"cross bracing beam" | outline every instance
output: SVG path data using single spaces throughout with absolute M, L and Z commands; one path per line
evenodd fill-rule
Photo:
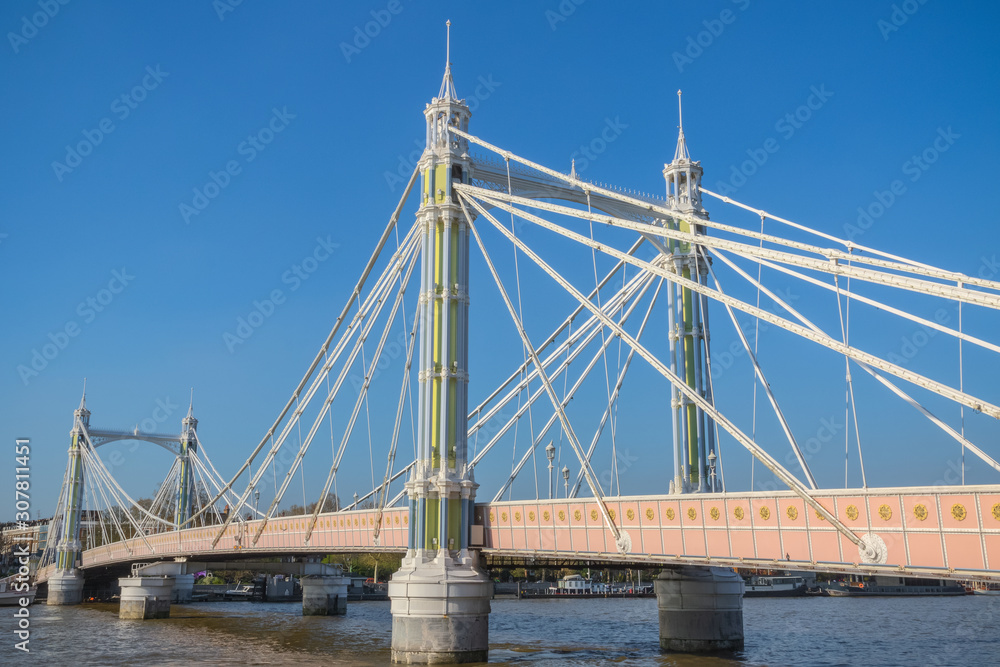
M 363 344 L 378 318 L 382 307 L 386 303 L 387 289 L 385 295 L 379 297 L 373 314 L 366 322 L 346 362 L 342 367 L 333 387 L 328 394 L 305 439 L 300 446 L 283 481 L 254 536 L 253 542 L 256 543 L 290 483 L 296 471 L 339 391 Z M 384 343 L 405 290 L 405 286 L 419 256 L 414 239 L 408 252 L 401 255 L 399 265 L 408 264 L 403 289 L 398 290 L 387 325 L 384 330 L 379 348 Z M 358 414 L 364 392 L 360 392 L 349 423 L 331 469 L 331 476 L 335 475 Z M 303 401 L 296 409 L 296 414 L 300 416 L 310 402 L 323 379 L 330 370 L 328 362 Z M 268 463 L 264 463 L 258 471 L 257 477 L 248 487 L 244 495 L 248 495 Z M 275 450 L 283 444 L 284 438 L 279 438 L 279 442 L 275 446 Z M 329 486 L 324 486 L 324 491 L 320 503 L 325 496 Z M 291 422 L 285 429 L 285 434 L 290 432 Z M 395 281 L 386 281 L 386 286 L 393 285 Z M 370 368 L 365 376 L 370 378 Z M 241 497 L 241 506 L 245 500 Z M 367 389 L 367 378 L 364 385 Z
M 601 312 L 600 318 L 621 337 L 656 370 L 666 378 L 690 400 L 712 417 L 784 483 L 856 545 L 861 545 L 861 539 L 813 498 L 809 491 L 790 473 L 722 414 L 703 397 L 698 394 L 642 345 Z M 463 193 L 461 197 L 463 202 L 467 200 L 493 223 L 496 228 L 561 286 L 594 313 L 599 314 L 598 309 L 584 300 L 583 295 L 534 252 L 501 225 L 491 218 L 477 201 Z M 677 276 L 673 274 L 664 277 L 677 281 Z M 693 281 L 684 281 L 696 285 Z
M 610 190 L 548 168 L 521 157 L 453 127 L 448 127 L 451 132 L 498 154 L 506 160 L 513 160 L 530 168 L 578 188 L 582 191 L 588 191 L 639 209 L 646 209 L 651 217 L 662 219 L 682 219 L 693 225 L 727 231 L 756 239 L 763 239 L 775 244 L 795 247 L 822 255 L 834 264 L 842 261 L 866 263 L 888 269 L 943 279 L 963 285 L 972 285 L 986 287 L 993 290 L 1000 290 L 1000 282 L 972 277 L 905 260 L 888 262 L 859 256 L 833 249 L 812 246 L 774 236 L 770 236 L 686 214 L 651 202 L 656 200 L 633 197 Z M 982 304 L 994 308 L 999 307 L 997 299 L 987 294 Z M 979 299 L 984 293 L 958 288 L 970 295 L 971 299 Z M 937 283 L 926 283 L 932 289 L 946 290 L 949 286 Z M 790 222 L 767 214 L 767 216 L 785 223 Z M 898 287 L 911 283 L 907 280 L 902 280 Z M 499 192 L 488 190 L 493 195 L 504 195 Z M 536 196 L 554 196 L 550 194 L 540 194 Z M 961 298 L 954 295 L 946 298 Z M 749 210 L 757 210 L 743 206 Z
M 928 419 L 946 433 L 971 451 L 988 465 L 995 470 L 1000 471 L 1000 463 L 941 420 L 892 382 L 886 378 L 871 366 L 855 359 L 859 366 L 891 391 L 920 412 Z M 716 251 L 715 256 L 735 269 L 738 274 L 760 289 L 805 326 L 818 333 L 823 333 L 816 325 L 802 315 L 780 297 L 727 260 L 724 255 Z
M 401 213 L 419 173 L 419 169 L 415 166 L 397 206 L 392 215 L 350 296 L 317 354 L 290 397 L 271 426 L 243 465 L 225 486 L 228 490 L 249 467 L 259 453 L 273 436 L 289 411 L 296 402 L 315 370 L 326 356 L 330 346 L 355 302 L 360 296 L 369 275 L 374 268 L 399 219 Z M 222 492 L 210 501 L 209 506 L 213 505 L 222 497 Z M 189 518 L 188 524 L 198 516 L 198 513 Z
M 509 205 L 498 199 L 491 199 L 496 207 L 513 212 L 520 217 L 559 234 L 639 267 L 645 268 L 693 291 L 729 305 L 832 350 L 929 390 L 951 400 L 1000 419 L 1000 407 L 865 352 L 848 346 L 824 333 L 813 330 L 702 285 L 694 280 L 687 279 L 667 269 L 633 257 L 624 257 L 624 253 L 613 248 Z M 471 191 L 468 186 L 456 185 L 457 189 L 464 195 L 479 197 L 486 191 Z
M 511 485 L 527 461 L 558 417 L 557 411 L 553 414 L 541 429 L 508 478 L 494 497 L 494 502 L 499 501 L 504 493 Z M 602 359 L 608 347 L 615 338 L 609 337 L 603 340 L 598 349 L 572 386 L 564 395 L 561 401 L 561 406 L 565 409 L 599 360 Z M 618 322 L 623 326 L 642 299 L 654 279 L 650 276 L 643 274 L 643 287 Z M 646 322 L 655 302 L 655 298 L 647 309 L 643 324 L 640 328 L 637 337 L 641 337 Z M 591 449 L 587 451 L 586 460 L 590 461 L 593 448 L 593 443 Z M 607 413 L 613 404 L 613 399 L 609 396 Z M 540 395 L 545 389 L 539 389 L 534 396 Z M 574 352 L 580 352 L 585 347 L 581 346 Z M 567 371 L 569 359 L 564 363 Z M 558 372 L 553 377 L 559 376 Z
M 465 204 L 467 200 L 496 227 L 502 229 L 506 235 L 508 231 L 476 202 L 461 195 L 460 200 L 465 217 L 495 281 L 522 342 L 539 374 L 551 402 L 558 413 L 562 427 L 581 466 L 586 472 L 586 477 L 592 493 L 597 501 L 608 528 L 614 536 L 618 549 L 623 552 L 630 551 L 631 543 L 611 518 L 603 501 L 603 496 L 595 475 L 586 459 L 574 430 L 543 366 L 534 347 L 531 343 L 499 277 Z M 601 311 L 588 301 L 588 307 L 594 308 L 595 312 Z M 579 298 L 583 299 L 582 293 Z
M 647 235 L 665 237 L 682 243 L 729 251 L 755 260 L 766 259 L 834 275 L 849 277 L 862 281 L 955 300 L 1000 310 L 1000 295 L 967 289 L 964 282 L 957 286 L 862 268 L 854 265 L 864 262 L 861 257 L 837 251 L 833 257 L 814 258 L 711 236 L 685 232 L 656 224 L 635 221 L 613 216 L 590 213 L 569 207 L 506 194 L 462 184 L 456 184 L 455 189 L 471 194 L 488 203 L 509 210 L 501 202 L 520 205 L 642 233 Z M 698 226 L 710 226 L 707 221 L 688 215 Z M 898 270 L 905 270 L 904 264 L 892 267 Z M 686 219 L 684 215 L 676 214 L 679 219 Z
M 362 305 L 332 353 L 323 364 L 320 373 L 312 382 L 301 402 L 297 393 L 294 397 L 297 406 L 291 417 L 285 424 L 281 433 L 238 501 L 237 510 L 242 508 L 272 460 L 286 439 L 344 349 L 357 331 L 358 323 L 369 326 L 365 319 L 371 314 L 371 321 L 375 320 L 384 304 L 388 286 L 393 283 L 403 270 L 407 260 L 413 253 L 418 240 L 416 232 L 418 228 L 415 224 L 405 237 L 400 247 L 393 255 L 387 267 Z M 239 512 L 233 511 L 223 524 L 216 538 L 216 542 Z M 260 449 L 256 449 L 242 468 L 240 474 L 248 467 Z M 325 343 L 320 356 L 325 356 L 327 348 Z M 226 485 L 226 489 L 230 487 L 237 477 Z

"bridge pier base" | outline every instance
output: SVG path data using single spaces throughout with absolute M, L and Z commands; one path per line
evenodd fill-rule
M 48 579 L 48 590 L 47 605 L 73 605 L 82 603 L 84 577 L 78 570 L 59 570 Z
M 119 618 L 129 620 L 139 620 L 169 618 L 171 601 L 173 594 L 174 578 L 170 576 L 138 576 L 120 578 L 121 596 Z
M 174 585 L 171 598 L 171 601 L 175 603 L 190 603 L 193 598 L 193 590 L 195 578 L 195 574 L 179 574 L 174 577 Z
M 442 556 L 428 562 L 419 557 L 404 559 L 401 569 L 393 575 L 388 585 L 392 617 L 392 662 L 411 664 L 451 664 L 488 661 L 488 622 L 493 584 L 478 566 L 478 557 L 474 553 L 468 557 L 455 559 Z
M 344 615 L 347 611 L 347 598 L 348 578 L 337 575 L 309 575 L 301 577 L 300 581 L 302 588 L 302 610 L 303 616 L 311 616 Z
M 742 600 L 744 585 L 739 575 L 728 568 L 680 566 L 663 571 L 654 582 L 659 618 L 660 648 L 665 651 L 696 653 L 738 651 L 744 648 Z

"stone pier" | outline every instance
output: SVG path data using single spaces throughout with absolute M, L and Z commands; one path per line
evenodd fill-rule
M 174 584 L 171 601 L 175 603 L 191 603 L 193 596 L 193 590 L 195 579 L 195 574 L 179 574 L 174 576 Z
M 658 608 L 661 651 L 700 653 L 738 651 L 744 648 L 744 638 L 742 600 L 744 584 L 740 576 L 729 568 L 681 566 L 665 570 L 654 582 Z
M 84 577 L 77 569 L 71 570 L 58 570 L 47 580 L 48 590 L 47 605 L 73 605 L 81 603 L 84 583 Z
M 302 588 L 302 616 L 346 615 L 347 611 L 347 591 L 349 579 L 339 575 L 309 575 L 301 577 L 300 581 Z
M 174 578 L 170 576 L 135 576 L 118 579 L 121 590 L 121 597 L 119 619 L 139 620 L 169 618 L 171 601 L 174 585 Z

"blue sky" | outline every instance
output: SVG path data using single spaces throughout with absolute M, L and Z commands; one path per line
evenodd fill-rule
M 967 2 L 866 2 L 771 4 L 751 0 L 680 3 L 539 2 L 510 4 L 381 2 L 275 4 L 202 0 L 168 3 L 15 2 L 0 8 L 2 104 L 0 257 L 1 441 L 32 438 L 32 510 L 51 515 L 65 463 L 68 434 L 85 376 L 93 424 L 127 428 L 151 418 L 159 431 L 177 431 L 193 386 L 200 433 L 221 473 L 229 475 L 268 428 L 330 328 L 402 192 L 398 179 L 424 135 L 422 109 L 438 90 L 444 63 L 444 20 L 453 20 L 452 59 L 457 91 L 474 105 L 471 132 L 544 165 L 567 171 L 574 156 L 584 177 L 662 194 L 662 164 L 672 158 L 676 139 L 676 90 L 684 89 L 684 121 L 692 156 L 704 165 L 706 187 L 838 236 L 859 233 L 858 242 L 969 274 L 994 270 L 1000 242 L 993 196 L 999 151 L 998 8 Z M 844 359 L 765 330 L 759 356 L 802 441 L 822 433 L 827 419 L 836 435 L 813 462 L 823 485 L 843 485 Z M 859 411 L 870 485 L 928 484 L 950 479 L 958 448 L 866 378 L 859 378 Z M 620 472 L 623 492 L 661 493 L 670 474 L 661 383 L 642 370 L 623 401 L 619 443 L 631 462 Z M 484 269 L 474 273 L 473 402 L 521 358 L 515 335 Z M 911 348 L 918 327 L 859 314 L 855 341 L 883 357 Z M 121 446 L 126 459 L 118 471 L 130 492 L 145 496 L 170 464 L 167 453 Z M 737 358 L 718 377 L 720 406 L 749 432 L 751 369 Z M 919 335 L 910 366 L 957 385 L 957 345 Z M 276 289 L 285 299 L 247 340 L 230 350 L 223 337 Z M 555 289 L 540 277 L 524 295 L 532 336 L 543 338 Z M 965 386 L 995 403 L 997 360 L 969 352 Z M 794 297 L 830 332 L 839 327 L 835 303 L 799 286 Z M 969 432 L 992 455 L 1000 454 L 995 421 L 969 416 Z M 733 488 L 749 488 L 749 459 L 730 442 L 727 475 Z M 964 324 L 987 337 L 996 333 L 996 313 L 970 309 Z M 381 475 L 378 446 L 371 465 L 366 444 L 347 459 L 364 477 Z M 760 220 L 707 200 L 713 218 L 756 228 Z M 927 317 L 950 304 L 910 296 L 892 302 Z M 716 350 L 736 340 L 721 310 L 712 312 Z M 761 419 L 760 430 L 783 460 L 786 449 L 772 420 Z M 511 460 L 510 449 L 476 473 L 484 485 Z M 65 343 L 35 374 L 25 374 L 36 351 Z M 613 126 L 616 138 L 588 158 L 582 148 Z M 993 484 L 997 474 L 970 462 L 968 481 Z M 13 462 L 0 467 L 0 494 L 11 496 Z M 310 465 L 308 489 L 320 484 L 330 462 Z M 927 400 L 956 426 L 958 408 Z M 369 406 L 376 423 L 395 406 Z M 218 196 L 198 200 L 214 175 Z M 896 182 L 892 204 L 872 208 Z M 861 229 L 858 210 L 878 213 Z M 928 150 L 933 163 L 913 161 Z

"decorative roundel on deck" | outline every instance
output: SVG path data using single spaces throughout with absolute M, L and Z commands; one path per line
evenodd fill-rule
M 821 521 L 825 521 L 826 519 L 817 509 L 815 512 L 817 519 Z
M 734 510 L 734 517 L 738 520 L 744 520 L 744 511 L 742 507 L 738 506 Z
M 397 526 L 399 523 L 399 517 L 397 514 L 394 518 L 394 522 Z
M 789 519 L 795 521 L 798 517 L 798 512 L 796 507 L 792 506 L 788 506 L 786 509 L 786 514 Z
M 403 524 L 406 525 L 408 524 L 408 515 L 404 515 L 403 520 Z
M 344 527 L 344 520 L 342 517 L 339 522 L 340 523 L 340 527 Z
M 358 518 L 356 516 L 354 519 L 354 525 L 357 526 L 358 526 L 359 522 Z
M 530 521 L 535 521 L 536 515 L 537 514 L 533 511 L 529 511 L 528 513 L 528 517 Z
M 361 525 L 363 526 L 367 525 L 366 520 L 366 518 L 362 517 L 361 520 Z
M 845 512 L 847 517 L 851 520 L 856 520 L 859 515 L 859 511 L 856 506 L 852 504 L 847 507 Z
M 956 520 L 961 521 L 965 519 L 967 515 L 966 508 L 961 504 L 954 504 L 951 510 L 952 515 Z
M 645 511 L 645 515 L 648 520 L 653 520 L 655 515 L 654 510 L 651 508 L 647 508 Z
M 995 519 L 1000 520 L 1000 503 L 993 505 L 992 509 L 992 513 Z
M 543 518 L 545 521 L 549 521 L 551 517 L 550 511 L 546 510 L 544 511 L 543 512 Z
M 762 520 L 767 520 L 770 518 L 770 511 L 768 507 L 762 506 L 759 510 L 759 514 Z
M 626 515 L 629 520 L 634 520 L 635 516 L 635 514 L 634 510 L 630 508 L 630 509 L 627 510 Z
M 514 515 L 515 521 L 521 522 L 521 515 L 520 511 L 516 511 Z
M 696 509 L 692 507 L 687 509 L 687 515 L 690 520 L 694 520 L 697 518 L 697 514 Z
M 489 515 L 490 523 L 495 522 L 495 512 L 491 511 Z
M 508 515 L 506 511 L 502 511 L 504 512 L 501 512 L 501 520 L 505 522 L 508 520 Z
M 881 504 L 878 510 L 878 513 L 881 518 L 886 521 L 890 520 L 892 516 L 892 510 L 887 504 Z
M 559 520 L 561 521 L 565 521 L 566 517 L 565 511 L 561 510 L 559 510 L 558 515 Z
M 592 509 L 590 515 L 590 516 L 592 520 L 597 521 L 599 516 L 598 512 L 596 509 Z
M 665 511 L 665 515 L 667 519 L 672 521 L 675 517 L 675 513 L 673 509 L 668 507 Z
M 578 522 L 582 520 L 582 515 L 581 511 L 578 509 L 573 512 L 573 516 L 574 520 Z
M 914 505 L 913 511 L 915 518 L 919 520 L 919 521 L 923 521 L 927 519 L 928 515 L 927 509 L 925 505 L 921 504 Z
M 614 509 L 609 508 L 608 512 L 612 521 L 616 520 L 616 513 Z
M 716 507 L 712 507 L 709 512 L 710 516 L 713 520 L 718 520 L 720 517 L 720 512 L 718 508 Z

